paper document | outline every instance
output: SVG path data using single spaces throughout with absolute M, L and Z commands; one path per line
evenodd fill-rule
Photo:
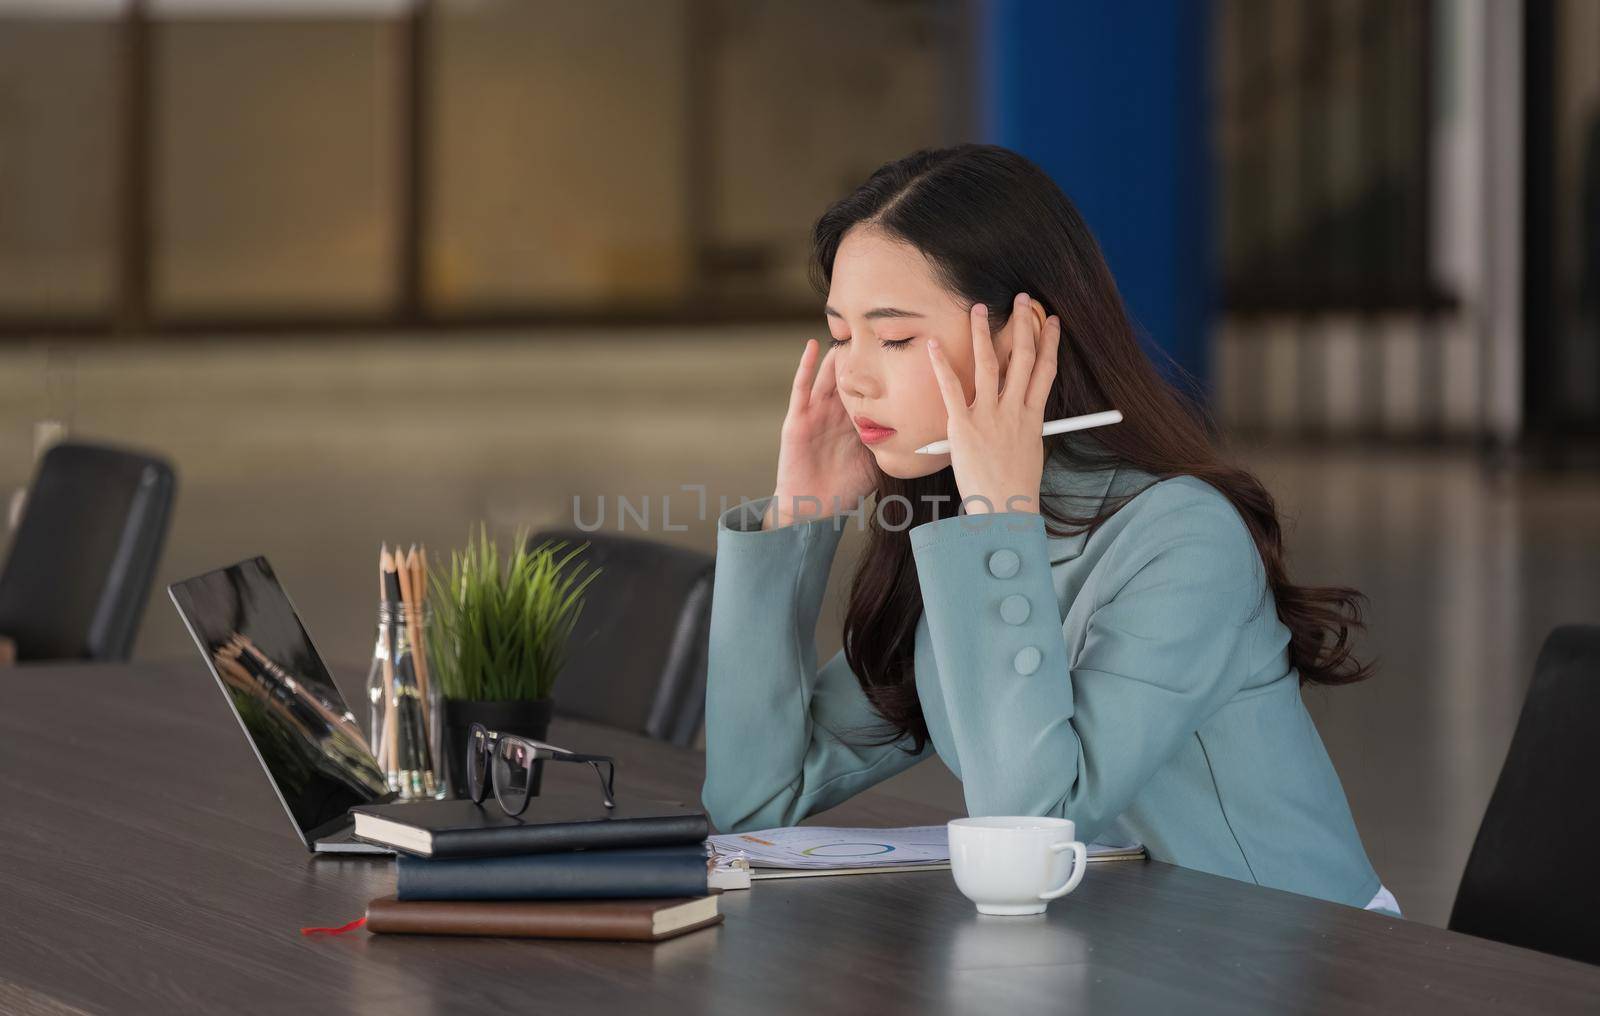
M 796 871 L 846 871 L 854 869 L 894 869 L 915 866 L 948 867 L 950 856 L 945 825 L 892 828 L 854 828 L 811 826 L 786 827 L 742 833 L 717 834 L 709 837 L 720 865 L 739 857 L 745 860 L 753 872 L 760 869 L 782 869 Z M 1091 861 L 1143 857 L 1142 845 L 1093 843 L 1087 848 Z

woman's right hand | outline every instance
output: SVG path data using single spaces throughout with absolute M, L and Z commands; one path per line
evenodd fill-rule
M 763 521 L 764 530 L 851 510 L 877 487 L 877 468 L 872 455 L 858 434 L 838 394 L 832 350 L 821 357 L 822 362 L 813 381 L 820 342 L 808 339 L 794 380 L 788 410 L 782 427 L 775 495 Z

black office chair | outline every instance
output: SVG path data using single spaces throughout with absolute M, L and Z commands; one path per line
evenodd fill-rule
M 129 656 L 155 573 L 168 524 L 176 486 L 175 472 L 166 461 L 128 450 L 71 442 L 47 450 L 29 489 L 24 511 L 0 576 L 0 634 L 14 640 L 17 660 L 66 660 L 120 661 Z
M 557 714 L 610 724 L 684 747 L 693 743 L 703 718 L 714 559 L 710 555 L 642 538 L 609 533 L 560 529 L 543 531 L 530 537 L 530 547 L 546 540 L 568 540 L 561 556 L 586 542 L 589 546 L 572 560 L 603 570 L 585 590 L 583 608 L 569 644 L 566 663 L 552 691 Z
M 1600 819 L 1595 782 L 1600 776 L 1600 626 L 1566 626 L 1555 629 L 1545 641 L 1506 759 L 1466 866 L 1448 926 L 1452 930 L 1588 962 L 1600 964 L 1600 865 L 1595 864 L 1595 850 L 1600 841 Z

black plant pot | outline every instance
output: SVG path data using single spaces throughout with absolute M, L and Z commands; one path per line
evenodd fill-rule
M 546 741 L 553 710 L 553 698 L 532 700 L 489 701 L 444 699 L 444 751 L 448 759 L 452 797 L 467 798 L 466 762 L 469 730 L 474 721 L 482 724 L 490 730 Z M 539 796 L 544 760 L 535 761 L 530 781 L 530 796 Z

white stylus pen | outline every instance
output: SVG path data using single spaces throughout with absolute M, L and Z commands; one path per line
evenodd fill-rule
M 1121 422 L 1123 417 L 1119 410 L 1112 410 L 1085 415 L 1048 421 L 1043 424 L 1040 437 L 1092 428 Z M 950 449 L 949 440 L 940 440 L 916 449 L 914 453 L 931 454 L 947 453 Z

